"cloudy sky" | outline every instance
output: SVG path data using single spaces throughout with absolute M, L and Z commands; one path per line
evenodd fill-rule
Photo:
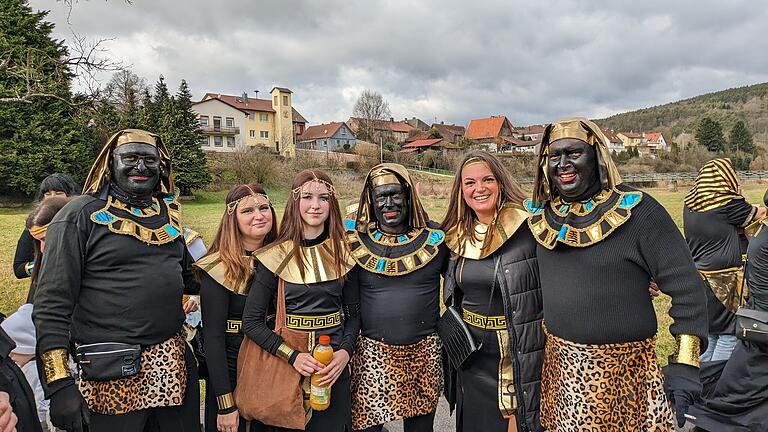
M 107 46 L 111 54 L 152 84 L 161 73 L 173 89 L 183 77 L 197 98 L 208 92 L 239 94 L 259 90 L 262 98 L 275 85 L 294 90 L 294 105 L 312 124 L 347 119 L 362 89 L 378 90 L 387 99 L 395 119 L 416 116 L 429 123 L 436 120 L 466 125 L 470 119 L 505 113 L 515 126 L 551 121 L 564 116 L 581 115 L 596 118 L 728 88 L 768 81 L 768 37 L 764 34 L 768 23 L 768 5 L 750 0 L 622 1 L 400 0 L 232 0 L 203 2 L 196 0 L 134 0 L 131 5 L 117 0 L 79 0 L 70 12 L 62 1 L 31 0 L 32 8 L 52 10 L 48 19 L 56 24 L 55 36 L 71 40 L 72 31 L 92 39 L 115 38 Z

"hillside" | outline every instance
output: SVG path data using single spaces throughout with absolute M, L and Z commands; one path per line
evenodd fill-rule
M 595 120 L 601 127 L 624 131 L 629 130 L 640 131 L 661 130 L 674 140 L 682 133 L 694 133 L 701 119 L 707 116 L 721 123 L 726 136 L 735 122 L 740 119 L 745 121 L 748 128 L 753 134 L 756 142 L 764 144 L 768 143 L 768 82 L 749 86 L 734 88 L 706 94 L 675 102 L 611 116 L 607 118 Z

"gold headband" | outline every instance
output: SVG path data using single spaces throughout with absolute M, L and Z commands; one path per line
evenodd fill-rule
M 261 198 L 265 199 L 265 203 L 271 205 L 270 199 L 269 199 L 268 195 L 261 193 L 257 193 L 250 188 L 247 184 L 246 186 L 250 192 L 250 194 L 244 196 L 238 199 L 233 201 L 226 204 L 227 208 L 227 214 L 232 215 L 236 209 L 236 208 L 240 201 L 246 198 L 253 197 L 256 205 L 260 205 L 259 200 Z
M 472 165 L 480 163 L 486 163 L 486 161 L 479 157 L 471 157 L 465 161 L 462 165 L 462 168 Z
M 45 234 L 50 224 L 46 224 L 42 226 L 34 226 L 29 229 L 31 236 L 37 239 L 40 235 Z
M 152 146 L 157 147 L 157 142 L 156 137 L 150 134 L 140 130 L 132 130 L 127 132 L 123 132 L 117 139 L 115 146 L 115 148 L 119 147 L 126 144 L 133 143 L 139 143 L 148 144 Z
M 324 180 L 319 178 L 312 172 L 313 178 L 305 182 L 291 191 L 294 201 L 299 199 L 302 190 L 304 186 L 310 183 L 314 182 L 323 185 L 325 185 L 330 195 L 335 195 L 335 187 L 330 183 Z
M 390 171 L 382 168 L 371 172 L 370 177 L 371 186 L 375 187 L 392 184 L 401 184 L 401 183 L 397 176 Z

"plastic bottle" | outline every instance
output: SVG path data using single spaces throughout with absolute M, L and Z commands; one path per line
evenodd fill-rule
M 313 410 L 321 411 L 326 409 L 330 406 L 331 391 L 331 387 L 317 384 L 325 376 L 324 374 L 314 373 L 311 378 L 310 399 L 310 405 Z M 326 335 L 321 335 L 318 339 L 319 344 L 315 346 L 312 356 L 325 365 L 329 364 L 333 357 L 333 349 L 330 345 L 330 336 Z

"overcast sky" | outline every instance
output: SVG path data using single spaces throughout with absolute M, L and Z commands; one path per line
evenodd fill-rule
M 238 94 L 259 90 L 262 99 L 273 86 L 289 87 L 294 93 L 293 105 L 313 124 L 347 119 L 360 92 L 368 88 L 384 94 L 396 119 L 415 116 L 429 123 L 436 120 L 466 125 L 470 119 L 504 113 L 515 126 L 547 122 L 561 117 L 579 115 L 597 118 L 732 87 L 768 81 L 768 7 L 764 2 L 743 0 L 721 1 L 616 1 L 404 0 L 228 0 L 203 2 L 196 0 L 134 0 L 132 5 L 116 0 L 79 0 L 70 13 L 61 1 L 31 0 L 32 8 L 51 9 L 48 19 L 56 25 L 55 37 L 70 40 L 73 31 L 92 39 L 115 38 L 107 45 L 113 57 L 121 60 L 152 85 L 161 73 L 173 90 L 184 77 L 197 99 L 207 92 Z

